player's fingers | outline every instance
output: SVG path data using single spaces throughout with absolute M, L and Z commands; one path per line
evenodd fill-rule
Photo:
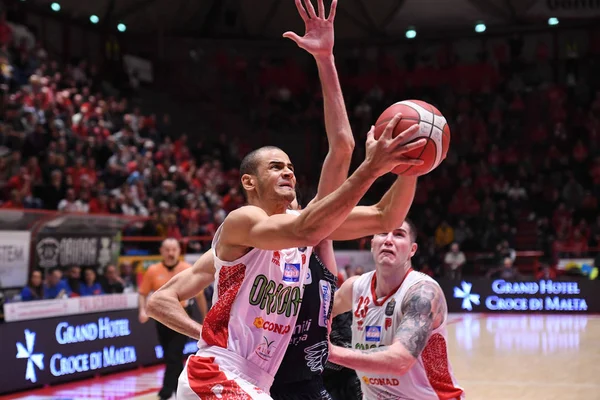
M 424 161 L 419 159 L 415 159 L 402 157 L 398 160 L 399 165 L 400 164 L 415 166 L 419 166 L 424 164 Z
M 419 139 L 419 140 L 404 145 L 398 150 L 400 154 L 403 154 L 420 148 L 426 145 L 428 140 L 424 139 Z
M 318 7 L 319 17 L 325 19 L 325 11 L 324 4 L 323 0 L 318 0 Z
M 334 21 L 337 7 L 337 0 L 333 0 L 331 4 L 330 12 L 328 18 L 328 20 L 332 22 Z
M 295 0 L 296 7 L 302 19 L 306 22 L 309 18 L 304 7 L 301 2 L 301 0 Z
M 283 37 L 286 38 L 290 39 L 297 43 L 298 43 L 301 38 L 300 36 L 293 32 L 289 31 L 283 34 Z
M 366 142 L 369 143 L 375 141 L 374 136 L 375 127 L 372 125 L 370 129 L 367 134 L 367 138 Z
M 403 114 L 399 113 L 394 115 L 394 116 L 388 123 L 382 134 L 382 137 L 386 137 L 390 138 L 392 137 L 392 133 L 394 130 L 396 126 L 401 119 Z
M 309 16 L 311 17 L 309 18 L 317 18 L 314 7 L 313 6 L 311 0 L 304 0 L 304 3 Z
M 420 128 L 420 124 L 413 124 L 413 125 L 406 129 L 396 136 L 394 140 L 399 141 L 397 142 L 402 142 L 406 141 L 406 137 L 407 138 L 414 134 L 418 132 Z

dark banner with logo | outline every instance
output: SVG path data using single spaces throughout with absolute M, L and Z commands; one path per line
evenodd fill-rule
M 66 267 L 73 265 L 77 265 L 81 267 L 98 267 L 103 268 L 112 263 L 117 262 L 118 258 L 120 245 L 118 240 L 114 237 L 108 234 L 103 235 L 85 234 L 50 234 L 52 235 L 43 234 L 36 237 L 35 252 L 35 267 L 43 268 Z
M 0 337 L 2 341 L 0 348 L 0 358 L 4 366 L 0 375 L 0 394 L 39 387 L 44 385 L 70 381 L 87 377 L 134 368 L 141 365 L 148 365 L 160 362 L 163 357 L 163 350 L 158 342 L 154 320 L 150 320 L 145 324 L 139 324 L 137 309 L 111 312 L 70 316 L 28 321 L 0 324 Z M 191 354 L 197 351 L 196 342 L 190 339 L 185 348 L 184 354 Z
M 600 281 L 580 280 L 545 280 L 533 281 L 529 280 L 515 281 L 507 281 L 500 279 L 481 279 L 465 279 L 460 281 L 440 280 L 439 282 L 445 294 L 449 312 L 478 312 L 482 313 L 495 312 L 536 313 L 600 313 Z

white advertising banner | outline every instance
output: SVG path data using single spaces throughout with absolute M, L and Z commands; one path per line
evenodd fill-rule
M 372 254 L 369 250 L 335 250 L 335 257 L 338 269 L 338 270 L 342 270 L 344 267 L 349 266 L 353 269 L 357 267 L 362 267 L 365 272 L 373 270 L 375 267 L 375 265 Z
M 138 304 L 138 293 L 124 293 L 122 294 L 113 294 L 93 296 L 79 297 L 64 299 L 46 300 L 8 303 L 4 305 L 5 321 L 8 322 L 46 318 L 60 316 L 81 314 L 137 308 Z
M 0 231 L 0 288 L 15 287 L 21 287 L 27 284 L 29 266 L 30 246 L 31 234 L 27 231 Z

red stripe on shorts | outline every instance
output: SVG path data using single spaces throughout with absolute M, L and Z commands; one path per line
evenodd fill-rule
M 436 332 L 429 340 L 421 355 L 428 380 L 438 396 L 439 400 L 459 399 L 463 391 L 459 388 L 455 387 L 450 374 L 449 367 L 446 343 L 444 337 L 440 334 Z
M 218 365 L 214 363 L 214 357 L 191 356 L 188 361 L 187 368 L 188 379 L 190 388 L 203 400 L 252 400 L 251 396 L 246 393 L 235 381 L 228 379 L 224 372 L 221 371 Z

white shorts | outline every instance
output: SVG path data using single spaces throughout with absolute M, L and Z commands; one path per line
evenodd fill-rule
M 188 358 L 186 365 L 180 376 L 178 381 L 177 400 L 249 400 L 253 399 L 262 400 L 271 400 L 272 398 L 265 392 L 255 385 L 242 378 L 238 375 L 232 372 L 224 370 L 216 363 L 214 357 L 206 357 L 194 355 Z

